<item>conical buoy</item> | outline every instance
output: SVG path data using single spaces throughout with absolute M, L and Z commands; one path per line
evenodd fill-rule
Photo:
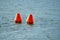
M 17 13 L 14 20 L 15 23 L 22 23 L 22 21 L 20 13 Z
M 29 24 L 33 24 L 34 22 L 32 14 L 29 14 L 26 20 L 26 23 Z

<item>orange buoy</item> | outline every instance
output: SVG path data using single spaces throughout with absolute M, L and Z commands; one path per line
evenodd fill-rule
M 22 23 L 21 15 L 18 13 L 17 13 L 14 20 L 15 23 Z
M 26 20 L 26 23 L 29 24 L 33 24 L 34 22 L 32 14 L 29 14 Z

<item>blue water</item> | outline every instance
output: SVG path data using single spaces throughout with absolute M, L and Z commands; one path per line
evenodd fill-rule
M 60 0 L 0 0 L 0 40 L 60 40 Z M 31 13 L 33 15 L 34 19 L 34 25 L 30 26 L 32 25 L 27 25 L 26 23 L 26 19 L 29 13 L 30 14 Z M 22 19 L 22 24 L 15 24 L 13 21 L 15 17 L 16 13 L 18 13 L 18 11 L 21 15 Z

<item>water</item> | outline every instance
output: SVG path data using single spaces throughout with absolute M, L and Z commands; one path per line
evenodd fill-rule
M 60 40 L 60 0 L 0 0 L 0 40 Z M 28 15 L 28 14 L 32 13 L 34 18 L 34 25 L 31 26 L 26 24 L 26 19 Z M 15 24 L 13 21 L 16 13 L 17 13 L 20 12 L 22 19 L 23 23 L 22 21 L 22 24 Z

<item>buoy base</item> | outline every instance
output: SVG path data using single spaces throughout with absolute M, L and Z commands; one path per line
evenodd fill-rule
M 33 25 L 33 22 L 25 22 L 28 23 L 26 24 Z
M 18 24 L 23 23 L 20 21 L 13 21 Z

